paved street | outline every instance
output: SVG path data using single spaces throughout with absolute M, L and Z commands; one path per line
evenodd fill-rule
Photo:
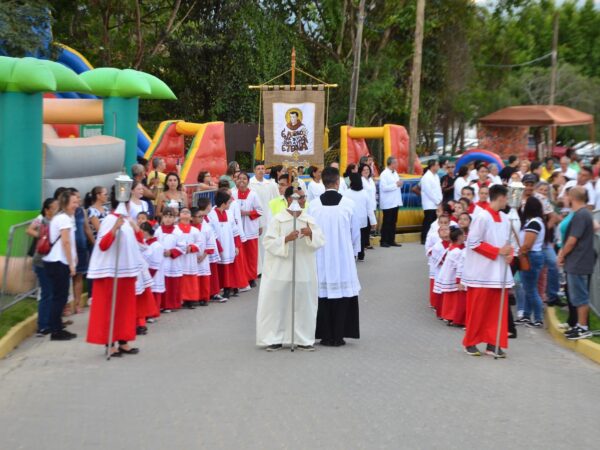
M 600 366 L 556 345 L 544 330 L 519 329 L 519 339 L 511 341 L 508 360 L 467 357 L 460 347 L 462 332 L 436 320 L 427 305 L 427 273 L 422 246 L 408 243 L 399 249 L 378 249 L 367 252 L 367 262 L 358 265 L 363 288 L 360 305 L 362 338 L 341 348 L 318 348 L 315 353 L 265 352 L 254 347 L 257 292 L 248 293 L 225 304 L 212 304 L 207 308 L 164 315 L 139 342 L 141 354 L 105 362 L 101 348 L 84 344 L 86 316 L 76 316 L 73 330 L 81 336 L 74 342 L 51 342 L 47 339 L 31 338 L 0 364 L 0 448 L 5 449 L 273 449 L 380 449 L 546 449 L 596 447 L 600 441 Z

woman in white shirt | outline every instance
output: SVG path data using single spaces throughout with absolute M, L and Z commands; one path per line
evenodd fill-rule
M 500 176 L 499 175 L 499 169 L 497 165 L 492 163 L 488 166 L 489 170 L 488 178 L 491 180 L 490 186 L 495 185 L 503 185 L 502 180 Z
M 354 212 L 357 216 L 361 232 L 361 248 L 358 254 L 358 261 L 364 261 L 364 250 L 369 244 L 369 233 L 370 229 L 375 227 L 376 220 L 374 212 L 371 208 L 371 202 L 369 194 L 363 187 L 362 176 L 358 173 L 349 173 L 350 184 L 349 189 L 343 193 L 343 196 L 351 199 L 354 203 Z
M 454 201 L 457 202 L 462 197 L 461 192 L 464 187 L 469 185 L 469 172 L 467 164 L 460 167 L 458 172 L 457 177 L 454 184 Z
M 131 196 L 130 200 L 128 203 L 128 210 L 129 216 L 134 222 L 137 218 L 137 215 L 141 212 L 148 214 L 149 208 L 148 203 L 144 200 L 142 198 L 144 194 L 144 187 L 142 183 L 138 181 L 134 181 L 132 185 Z
M 71 190 L 66 190 L 59 196 L 59 206 L 60 212 L 52 218 L 49 228 L 49 238 L 51 249 L 49 253 L 43 257 L 44 267 L 52 285 L 52 303 L 49 316 L 51 340 L 69 340 L 75 338 L 76 334 L 68 332 L 62 328 L 62 313 L 68 299 L 70 280 L 76 274 L 77 252 L 75 242 L 75 211 L 79 206 L 79 196 Z
M 325 188 L 321 180 L 321 174 L 322 170 L 316 166 L 312 166 L 307 170 L 312 180 L 309 184 L 307 188 L 307 200 L 310 202 L 319 197 L 325 192 Z

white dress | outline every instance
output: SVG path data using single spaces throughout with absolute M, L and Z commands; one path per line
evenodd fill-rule
M 221 245 L 222 249 L 218 263 L 223 264 L 230 264 L 234 262 L 236 254 L 235 253 L 235 237 L 240 236 L 238 228 L 231 210 L 223 211 L 226 215 L 227 220 L 223 222 L 220 222 L 217 214 L 217 210 L 215 207 L 208 215 L 210 225 L 211 225 L 215 234 Z
M 183 234 L 179 228 L 176 225 L 171 233 L 167 233 L 163 231 L 163 227 L 159 227 L 155 232 L 155 236 L 162 245 L 164 250 L 175 250 L 183 254 L 186 252 L 186 243 Z M 163 269 L 165 277 L 182 277 L 183 271 L 182 256 L 174 258 L 165 256 L 163 258 Z
M 157 293 L 163 293 L 166 291 L 163 267 L 164 255 L 164 249 L 161 243 L 155 238 L 147 240 L 147 245 L 143 252 L 144 259 L 146 260 L 149 269 L 155 271 L 154 275 L 152 277 L 153 281 L 152 286 L 152 292 Z
M 321 229 L 328 244 L 317 251 L 317 262 L 319 285 L 319 297 L 329 299 L 348 298 L 357 296 L 361 288 L 358 278 L 356 266 L 355 257 L 360 250 L 360 228 L 357 217 L 354 213 L 354 206 L 352 201 L 342 196 L 340 203 L 334 206 L 324 206 L 319 198 L 315 199 L 309 206 L 309 215 L 312 216 Z
M 265 233 L 264 241 L 265 249 L 264 273 L 261 280 L 256 319 L 256 343 L 260 346 L 291 343 L 291 290 L 292 268 L 292 243 L 285 243 L 285 238 L 293 229 L 293 218 L 286 210 L 274 216 Z M 297 229 L 311 226 L 312 238 L 303 237 L 296 241 L 296 290 L 294 343 L 301 345 L 313 345 L 315 340 L 315 332 L 318 304 L 317 269 L 315 252 L 326 243 L 323 234 L 312 218 L 304 212 L 297 218 Z
M 241 226 L 246 240 L 251 239 L 257 239 L 259 236 L 259 229 L 261 226 L 261 221 L 260 219 L 264 213 L 263 207 L 257 194 L 251 190 L 249 190 L 246 198 L 242 198 L 245 196 L 240 194 L 236 188 L 233 192 L 233 196 L 238 204 L 240 211 L 249 212 L 254 214 L 251 216 L 240 216 L 241 220 Z

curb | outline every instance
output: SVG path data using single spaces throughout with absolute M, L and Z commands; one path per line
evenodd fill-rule
M 553 307 L 546 308 L 546 317 L 548 325 L 548 330 L 556 341 L 563 346 L 581 354 L 600 365 L 600 345 L 588 339 L 584 339 L 577 341 L 570 341 L 565 338 L 562 330 L 558 327 L 560 323 L 556 315 L 555 308 Z
M 4 358 L 7 355 L 25 340 L 34 334 L 37 328 L 37 313 L 34 313 L 26 319 L 12 327 L 5 336 L 0 339 L 0 358 Z
M 35 334 L 37 330 L 37 313 L 34 313 L 23 321 L 15 325 L 9 330 L 5 336 L 0 339 L 0 359 L 3 358 L 16 348 L 25 340 Z M 89 294 L 85 293 L 82 296 L 82 301 L 84 305 L 87 305 L 88 295 Z M 71 301 L 67 303 L 70 305 Z

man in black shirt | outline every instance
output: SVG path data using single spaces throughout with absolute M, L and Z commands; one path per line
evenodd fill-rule
M 577 310 L 577 325 L 566 333 L 567 340 L 576 340 L 590 338 L 593 334 L 589 331 L 588 324 L 589 302 L 589 289 L 590 277 L 593 272 L 596 258 L 594 247 L 594 229 L 592 216 L 586 205 L 586 192 L 583 187 L 577 186 L 570 189 L 568 194 L 574 214 L 568 227 L 566 233 L 565 243 L 558 256 L 558 264 L 564 266 L 567 278 L 569 301 Z
M 499 175 L 501 179 L 504 183 L 509 183 L 511 179 L 512 174 L 518 170 L 519 162 L 517 156 L 511 155 L 508 159 L 508 164 L 500 171 Z
M 443 202 L 446 203 L 454 200 L 454 184 L 456 179 L 455 172 L 455 162 L 447 160 L 445 164 L 445 169 L 447 173 L 441 179 L 441 186 L 443 197 Z

